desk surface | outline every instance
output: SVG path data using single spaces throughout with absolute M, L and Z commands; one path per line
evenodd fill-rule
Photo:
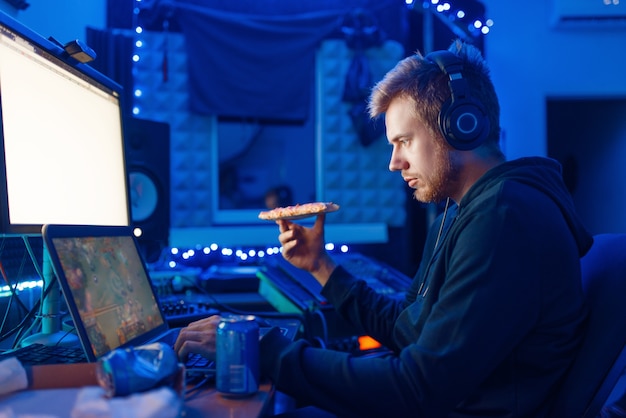
M 184 413 L 185 418 L 199 418 L 203 417 L 218 418 L 241 418 L 260 417 L 271 410 L 274 393 L 273 386 L 269 383 L 263 383 L 256 394 L 242 398 L 227 398 L 220 394 L 211 386 L 188 393 L 185 398 Z M 79 392 L 81 388 L 71 388 L 69 389 L 50 389 L 23 391 L 0 397 L 0 415 L 5 411 L 10 410 L 13 417 L 24 417 L 43 416 L 47 418 L 58 417 L 69 417 Z
M 220 418 L 238 418 L 259 417 L 271 411 L 271 406 L 274 395 L 274 391 L 273 386 L 269 383 L 264 383 L 259 386 L 259 391 L 255 394 L 247 397 L 239 398 L 231 398 L 223 396 L 212 387 L 195 392 L 188 393 L 185 398 L 185 405 L 186 417 L 191 418 L 201 417 Z

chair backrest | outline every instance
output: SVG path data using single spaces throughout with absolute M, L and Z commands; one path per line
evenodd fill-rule
M 569 372 L 557 398 L 553 416 L 567 418 L 596 417 L 615 386 L 626 365 L 626 233 L 597 234 L 591 249 L 581 260 L 583 288 L 587 298 L 590 311 L 589 315 L 588 330 L 577 358 Z

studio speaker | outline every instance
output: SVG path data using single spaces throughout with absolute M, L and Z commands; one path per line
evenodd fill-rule
M 129 118 L 125 121 L 125 133 L 126 155 L 131 211 L 131 225 L 141 229 L 142 233 L 137 239 L 142 248 L 146 261 L 153 262 L 158 259 L 163 249 L 168 246 L 170 221 L 170 129 L 169 124 L 145 119 Z

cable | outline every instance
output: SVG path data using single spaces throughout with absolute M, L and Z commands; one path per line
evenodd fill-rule
M 17 282 L 13 285 L 12 285 L 4 266 L 4 265 L 0 259 L 0 273 L 4 281 L 7 285 L 12 295 L 12 301 L 14 298 L 22 309 L 24 313 L 28 312 L 28 308 L 18 296 L 15 290 L 16 285 L 17 287 Z M 25 258 L 23 257 L 17 277 L 21 277 L 25 263 L 24 264 Z M 0 254 L 2 254 L 4 250 L 5 244 L 5 240 L 4 237 L 0 246 Z M 7 317 L 8 315 L 8 309 L 7 311 Z M 3 324 L 4 327 L 4 321 Z
M 63 340 L 65 338 L 74 332 L 75 328 L 76 327 L 71 327 L 71 329 L 67 330 L 63 336 L 59 338 L 55 345 L 59 345 Z
M 25 330 L 24 327 L 27 322 L 31 320 L 40 309 L 41 303 L 49 291 L 49 288 L 44 290 L 42 287 L 42 295 L 40 298 L 26 314 L 22 319 L 15 327 L 1 335 L 0 336 L 0 342 L 5 340 L 17 332 L 19 332 L 14 341 L 13 348 L 17 347 L 16 343 L 20 342 Z M 38 265 L 27 238 L 23 236 L 28 253 L 29 253 L 34 266 L 41 279 L 43 280 L 43 276 L 41 274 L 41 270 Z M 38 319 L 29 326 L 28 331 L 30 332 L 37 323 L 38 325 Z
M 23 327 L 26 322 L 32 318 L 34 314 L 39 308 L 41 301 L 42 300 L 38 300 L 33 307 L 25 317 L 24 317 L 21 322 L 9 331 L 2 335 L 0 335 L 0 342 L 4 341 L 5 340 Z
M 314 310 L 310 310 L 309 313 L 313 314 L 318 317 L 319 317 L 322 328 L 322 336 L 321 338 L 324 344 L 324 347 L 327 343 L 328 341 L 328 330 L 326 320 L 324 316 L 319 309 L 314 309 Z M 305 330 L 309 329 L 309 327 L 305 326 Z
M 30 256 L 32 264 L 36 271 L 39 277 L 43 280 L 45 279 L 41 266 L 38 264 L 37 259 L 33 251 L 27 236 L 22 236 L 27 251 Z
M 1 273 L 3 279 L 7 285 L 12 295 L 11 300 L 15 299 L 20 306 L 24 311 L 24 312 L 28 312 L 28 308 L 22 301 L 18 296 L 15 290 L 15 286 L 17 286 L 17 283 L 16 283 L 12 285 L 6 273 L 3 263 L 0 260 L 0 275 Z
M 4 327 L 9 316 L 10 311 L 13 299 L 14 298 L 10 298 L 8 304 L 7 302 L 7 307 L 3 318 L 2 323 L 0 326 L 0 331 L 1 333 L 3 329 L 4 331 Z

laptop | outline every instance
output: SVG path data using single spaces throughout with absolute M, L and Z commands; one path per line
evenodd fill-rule
M 121 226 L 97 226 L 48 224 L 42 228 L 42 234 L 53 269 L 61 288 L 79 340 L 89 362 L 95 361 L 112 350 L 121 347 L 136 346 L 160 341 L 173 346 L 180 328 L 170 328 L 160 304 L 131 227 Z M 295 334 L 299 325 L 295 324 L 287 333 Z

